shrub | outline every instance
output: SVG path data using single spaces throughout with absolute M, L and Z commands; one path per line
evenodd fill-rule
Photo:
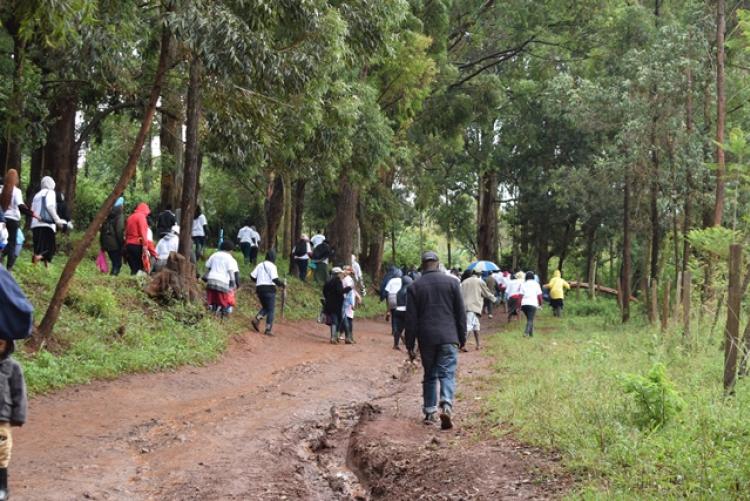
M 646 376 L 634 374 L 625 374 L 621 376 L 624 391 L 634 397 L 635 409 L 633 416 L 635 423 L 642 429 L 654 430 L 663 427 L 671 418 L 682 410 L 684 402 L 674 387 L 673 383 L 667 378 L 665 365 L 656 362 Z

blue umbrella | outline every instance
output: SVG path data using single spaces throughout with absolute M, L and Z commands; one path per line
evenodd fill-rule
M 499 267 L 494 263 L 490 261 L 481 260 L 475 262 L 471 264 L 466 268 L 469 270 L 473 270 L 475 269 L 483 273 L 499 271 Z
M 7 340 L 24 339 L 31 335 L 33 315 L 33 308 L 22 291 L 9 272 L 0 265 L 0 337 Z

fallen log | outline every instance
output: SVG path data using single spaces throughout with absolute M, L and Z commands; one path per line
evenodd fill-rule
M 616 297 L 620 296 L 619 295 L 618 290 L 613 288 L 608 287 L 597 284 L 594 285 L 596 291 L 605 294 Z M 591 285 L 587 282 L 577 281 L 570 281 L 569 284 L 572 289 L 589 289 Z M 636 301 L 638 300 L 635 296 L 631 296 L 631 301 Z

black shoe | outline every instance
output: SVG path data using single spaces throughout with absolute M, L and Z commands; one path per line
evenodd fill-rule
M 270 329 L 266 329 L 264 333 L 264 335 L 268 336 L 273 337 L 274 335 Z
M 453 428 L 452 417 L 452 409 L 450 405 L 445 404 L 441 408 L 440 416 L 439 416 L 441 424 L 441 429 L 446 430 Z
M 256 332 L 260 332 L 259 327 L 259 320 L 256 318 L 255 318 L 251 320 L 251 324 L 253 328 Z
M 423 422 L 423 423 L 430 426 L 436 424 L 438 420 L 436 412 L 426 413 Z

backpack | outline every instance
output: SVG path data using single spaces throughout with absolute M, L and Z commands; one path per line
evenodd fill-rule
M 329 254 L 329 246 L 324 243 L 320 243 L 313 251 L 312 258 L 315 260 L 319 260 L 326 259 Z
M 302 257 L 306 255 L 307 253 L 307 245 L 305 241 L 301 240 L 300 240 L 296 245 L 293 253 L 295 257 Z

